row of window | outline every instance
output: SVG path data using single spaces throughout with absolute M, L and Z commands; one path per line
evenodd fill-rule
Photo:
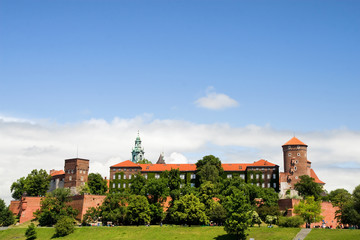
M 80 178 L 81 181 L 84 181 L 84 177 L 82 175 Z M 72 181 L 72 176 L 69 176 L 69 181 Z
M 67 173 L 69 174 L 73 174 L 77 171 L 73 169 L 71 170 L 67 170 Z M 86 170 L 81 170 L 80 168 L 79 173 L 81 174 L 85 174 L 86 172 Z
M 123 179 L 132 179 L 132 176 L 136 177 L 136 175 L 128 174 L 130 175 L 123 175 Z M 115 180 L 116 179 L 121 179 L 121 175 L 113 175 L 113 179 Z M 184 180 L 185 178 L 185 174 L 180 174 L 180 179 Z M 155 175 L 155 179 L 159 179 L 160 178 L 160 174 L 156 173 Z M 192 179 L 196 179 L 196 175 L 195 174 L 191 174 L 190 178 Z M 143 175 L 146 179 L 148 178 L 148 174 L 146 173 L 143 174 Z M 116 177 L 117 176 L 119 177 Z
M 135 173 L 136 169 L 128 168 L 130 169 L 124 168 L 120 169 L 114 168 L 113 171 L 131 171 L 129 172 L 134 171 Z
M 116 183 L 113 183 L 112 188 L 117 188 L 115 187 L 119 188 L 123 187 L 122 188 L 131 187 L 131 183 L 125 184 L 127 183 L 120 184 L 122 183 L 118 183 L 116 186 Z M 191 183 L 190 185 L 191 187 L 195 187 L 195 183 Z M 183 188 L 184 186 L 184 184 L 180 184 L 180 188 Z
M 266 185 L 268 189 L 269 187 L 270 189 L 271 185 L 270 183 L 267 183 L 265 186 L 265 183 L 262 183 L 261 186 L 263 188 L 265 188 Z M 273 183 L 273 188 L 276 188 L 277 186 L 277 184 L 275 183 Z M 260 183 L 256 183 L 257 186 L 260 186 Z M 251 185 L 254 185 L 254 183 L 251 183 Z
M 240 178 L 245 179 L 245 174 L 240 174 L 240 176 L 239 174 Z M 227 174 L 227 178 L 232 178 L 233 176 L 233 174 Z
M 292 156 L 292 153 L 288 153 L 288 156 Z M 299 153 L 297 153 L 297 156 L 301 156 L 301 154 Z
M 255 171 L 263 170 L 261 171 L 268 170 L 272 170 L 276 171 L 276 168 L 266 168 L 262 167 L 264 168 L 248 168 L 249 171 L 254 171 L 257 170 Z
M 252 179 L 254 179 L 254 175 L 256 175 L 255 176 L 257 180 L 258 178 L 259 180 L 260 174 L 255 174 L 257 175 L 254 174 L 251 174 L 250 177 Z M 271 174 L 267 174 L 266 177 L 267 175 L 267 179 L 271 179 Z M 262 174 L 262 179 L 265 179 L 265 174 Z M 276 179 L 276 174 L 273 174 L 273 179 Z

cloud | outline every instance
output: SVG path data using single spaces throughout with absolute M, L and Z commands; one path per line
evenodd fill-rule
M 98 172 L 105 176 L 109 176 L 109 167 L 117 163 L 131 158 L 131 151 L 139 128 L 143 147 L 145 148 L 145 157 L 155 164 L 161 152 L 165 152 L 165 160 L 169 163 L 194 163 L 206 155 L 212 154 L 220 158 L 224 162 L 249 163 L 263 158 L 278 165 L 283 169 L 282 145 L 292 137 L 292 131 L 277 130 L 268 125 L 264 126 L 251 125 L 240 127 L 233 127 L 227 124 L 198 124 L 186 121 L 163 119 L 154 119 L 150 114 L 129 119 L 116 118 L 109 122 L 102 119 L 92 119 L 78 123 L 70 124 L 51 123 L 44 121 L 22 121 L 21 119 L 2 121 L 0 116 L 0 197 L 9 203 L 11 198 L 10 185 L 17 179 L 28 174 L 32 169 L 59 170 L 64 168 L 64 160 L 78 156 L 90 160 L 90 172 Z M 315 171 L 320 179 L 327 183 L 325 186 L 328 191 L 341 187 L 351 191 L 360 183 L 354 180 L 358 178 L 360 159 L 360 149 L 357 145 L 360 141 L 360 133 L 346 129 L 335 129 L 330 131 L 298 133 L 297 137 L 308 145 L 308 157 Z
M 212 87 L 211 87 L 209 88 L 208 88 L 206 96 L 199 99 L 195 101 L 195 105 L 199 107 L 214 110 L 219 110 L 233 107 L 237 107 L 239 105 L 237 101 L 224 94 L 220 93 L 216 93 Z

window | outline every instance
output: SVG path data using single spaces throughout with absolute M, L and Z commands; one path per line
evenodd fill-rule
M 79 170 L 79 173 L 82 174 L 82 170 Z
M 254 175 L 252 174 L 251 173 L 250 178 L 253 179 Z
M 159 179 L 160 178 L 160 174 L 155 174 L 155 179 Z
M 183 188 L 184 186 L 184 184 L 180 184 L 180 188 Z
M 123 176 L 123 179 L 127 179 L 125 173 Z
M 291 156 L 291 153 L 288 153 L 288 156 Z
M 81 181 L 84 181 L 84 177 L 82 175 L 81 177 Z
M 118 188 L 121 188 L 121 184 L 119 182 L 118 184 Z
M 185 179 L 185 175 L 184 174 L 180 174 L 180 178 L 183 179 Z
M 144 174 L 145 179 L 149 178 L 148 177 L 148 175 L 146 174 Z
M 258 186 L 260 186 L 260 183 L 255 184 Z
M 116 179 L 116 175 L 113 175 L 113 179 L 115 180 Z
M 126 188 L 126 183 L 123 183 L 123 188 Z
M 131 173 L 130 175 L 129 173 L 129 179 L 133 178 L 132 177 Z
M 273 174 L 273 179 L 276 179 L 276 174 Z
M 267 179 L 270 179 L 271 178 L 271 174 L 267 174 Z
M 74 172 L 74 170 L 71 170 L 72 175 Z
M 72 181 L 72 176 L 69 176 L 69 181 Z
M 267 188 L 270 188 L 270 183 L 267 183 Z
M 300 146 L 297 146 L 297 149 L 300 149 Z
M 196 175 L 195 174 L 191 174 L 191 179 L 196 179 Z
M 129 187 L 131 187 L 131 183 L 129 183 Z
M 256 174 L 256 179 L 259 179 L 259 174 Z
M 115 188 L 115 184 L 114 182 L 112 187 Z
M 190 185 L 191 187 L 195 187 L 195 183 L 191 183 Z
M 302 154 L 298 153 L 297 152 L 297 156 L 300 156 Z
M 276 183 L 273 183 L 273 188 L 276 188 Z
M 232 174 L 227 174 L 227 178 L 232 178 Z
M 262 179 L 266 178 L 265 177 L 264 172 L 262 175 Z
M 294 169 L 294 171 L 297 171 L 297 166 L 295 166 Z
M 124 168 L 123 171 L 126 171 L 126 168 Z
M 265 183 L 262 183 L 262 188 L 265 188 Z
M 240 178 L 245 179 L 245 175 L 244 174 L 240 174 Z

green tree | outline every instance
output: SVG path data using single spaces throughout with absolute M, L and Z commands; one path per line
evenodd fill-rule
M 298 214 L 299 215 L 309 224 L 313 222 L 318 222 L 324 217 L 320 215 L 322 210 L 321 209 L 321 202 L 319 201 L 315 201 L 315 200 L 314 196 L 310 196 L 308 197 L 307 197 L 294 207 L 294 213 Z
M 66 216 L 62 216 L 55 225 L 55 234 L 57 237 L 61 237 L 66 236 L 74 232 L 75 228 L 74 227 L 74 219 L 70 217 Z
M 208 215 L 210 220 L 218 225 L 223 225 L 227 217 L 227 212 L 225 208 L 220 203 L 216 201 L 212 201 L 209 211 L 207 211 L 207 215 Z
M 165 217 L 165 213 L 162 204 L 158 202 L 157 202 L 149 205 L 150 210 L 150 214 L 151 222 L 152 224 L 156 224 L 161 222 L 163 221 Z
M 145 190 L 146 196 L 150 197 L 149 198 L 149 202 L 152 203 L 162 202 L 169 196 L 168 179 L 166 178 L 160 178 L 158 179 L 152 178 L 148 180 L 146 185 L 145 186 Z
M 10 211 L 9 207 L 6 206 L 4 200 L 0 199 L 0 226 L 9 226 L 15 223 L 15 219 L 14 214 Z
M 277 216 L 273 215 L 268 215 L 265 217 L 265 221 L 268 225 L 269 223 L 269 226 L 272 226 L 272 224 L 275 224 L 278 218 Z
M 259 228 L 260 226 L 262 222 L 262 221 L 259 215 L 256 211 L 251 211 L 251 227 L 252 227 L 256 224 L 258 224 Z
M 200 201 L 205 204 L 205 208 L 209 210 L 210 209 L 210 205 L 214 202 L 213 198 L 216 196 L 217 192 L 217 190 L 215 186 L 212 182 L 208 181 L 206 181 L 200 185 L 198 193 Z
M 173 222 L 179 224 L 188 224 L 189 226 L 193 225 L 204 224 L 208 224 L 209 220 L 205 213 L 205 206 L 204 204 L 200 202 L 199 198 L 198 198 L 192 194 L 188 195 L 187 195 L 180 197 L 180 199 L 175 201 L 173 206 L 170 210 L 170 216 Z
M 139 172 L 136 176 L 137 177 L 133 176 L 135 177 L 131 179 L 131 183 L 130 190 L 131 194 L 138 195 L 145 195 L 145 186 L 147 181 L 143 175 Z
M 144 158 L 144 159 L 138 161 L 137 163 L 140 164 L 152 164 L 152 162 Z
M 243 191 L 238 190 L 233 192 L 230 196 L 226 196 L 224 202 L 224 206 L 227 210 L 228 214 L 227 220 L 225 222 L 225 230 L 228 234 L 232 234 L 236 235 L 240 239 L 246 239 L 248 226 L 251 224 L 251 212 L 252 208 L 245 195 Z
M 11 185 L 11 189 L 12 195 L 14 199 L 20 199 L 22 195 L 26 192 L 27 196 L 45 196 L 46 192 L 48 191 L 51 178 L 51 177 L 46 171 L 42 169 L 38 170 L 35 169 L 31 171 L 31 173 L 25 178 L 23 177 L 19 179 Z
M 295 184 L 295 189 L 298 191 L 299 195 L 305 197 L 314 196 L 315 200 L 316 201 L 320 199 L 321 199 L 321 194 L 323 191 L 322 186 L 314 181 L 316 180 L 307 175 L 302 175 L 304 176 L 300 176 L 300 180 L 299 182 Z
M 297 228 L 304 224 L 304 221 L 302 217 L 301 216 L 297 216 L 287 217 L 280 216 L 278 221 L 278 225 L 281 227 L 286 227 Z
M 167 179 L 168 186 L 169 190 L 170 197 L 172 198 L 172 201 L 174 201 L 180 198 L 181 193 L 180 188 L 181 181 L 180 177 L 180 173 L 179 169 L 171 169 L 170 171 L 166 171 L 162 173 L 163 177 Z
M 202 183 L 208 181 L 213 182 L 211 183 L 216 183 L 220 180 L 220 176 L 223 174 L 223 170 L 220 159 L 212 155 L 207 155 L 209 156 L 205 156 L 200 160 L 196 163 L 197 168 L 197 172 L 196 173 L 201 184 Z
M 121 225 L 125 223 L 127 207 L 126 209 L 126 203 L 128 198 L 127 193 L 123 192 L 121 193 L 112 193 L 108 194 L 103 203 L 100 207 L 100 214 L 103 225 L 106 225 L 108 221 L 112 222 L 115 225 Z
M 93 194 L 100 195 L 104 195 L 108 191 L 107 182 L 106 180 L 102 178 L 101 174 L 97 173 L 90 173 L 88 177 L 88 181 L 87 183 L 90 189 L 90 193 Z
M 37 234 L 36 229 L 34 223 L 31 223 L 28 227 L 25 233 L 26 239 L 27 240 L 33 240 L 37 238 Z
M 267 215 L 278 216 L 278 217 L 280 216 L 279 205 L 273 206 L 262 205 L 256 209 L 257 212 L 262 220 L 262 221 L 266 222 L 265 221 Z
M 126 217 L 128 222 L 131 224 L 139 225 L 142 224 L 150 223 L 151 218 L 150 217 L 151 213 L 148 201 L 145 196 L 135 195 L 131 195 L 128 200 L 127 213 Z
M 99 221 L 101 218 L 101 213 L 100 208 L 90 207 L 86 212 L 83 217 L 83 218 L 82 222 L 84 226 L 85 225 Z
M 335 214 L 338 221 L 342 223 L 346 222 L 346 219 L 348 215 L 344 212 L 345 208 L 345 205 L 348 209 L 348 205 L 353 205 L 352 196 L 347 190 L 343 189 L 337 189 L 335 190 L 330 192 L 328 196 L 329 196 L 329 200 L 330 200 L 333 206 L 338 207 L 338 209 Z
M 35 211 L 34 215 L 39 222 L 40 226 L 50 226 L 56 224 L 59 219 L 64 216 L 68 216 L 74 218 L 78 214 L 78 210 L 74 209 L 66 203 L 71 202 L 70 194 L 70 190 L 67 188 L 58 188 L 51 192 L 46 195 L 41 201 L 41 205 L 40 210 Z

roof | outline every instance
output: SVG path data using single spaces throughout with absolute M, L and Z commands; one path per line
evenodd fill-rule
M 129 160 L 125 160 L 127 161 L 124 161 L 110 167 L 135 167 L 139 168 L 141 167 L 137 164 Z
M 312 168 L 310 170 L 310 177 L 314 178 L 316 183 L 321 184 L 325 184 L 325 182 L 321 181 L 316 174 Z
M 189 171 L 196 171 L 196 165 L 194 164 L 141 164 L 142 172 L 154 172 L 169 171 L 172 169 L 180 169 L 178 170 L 182 172 Z
M 57 170 L 59 171 L 53 171 L 49 174 L 52 176 L 62 175 L 66 173 L 62 170 Z
M 249 166 L 262 166 L 260 167 L 265 166 L 276 166 L 276 164 L 271 163 L 266 160 L 262 159 L 259 160 L 251 164 L 246 164 Z
M 298 139 L 299 138 L 294 137 L 291 139 L 282 146 L 295 145 L 300 145 L 307 146 L 307 145 Z
M 224 171 L 245 171 L 248 165 L 249 164 L 222 164 L 222 167 Z

